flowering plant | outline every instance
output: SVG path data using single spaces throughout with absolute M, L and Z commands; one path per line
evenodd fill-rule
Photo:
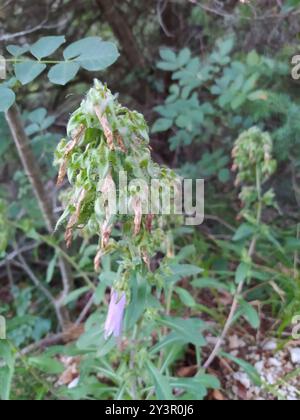
M 119 264 L 118 278 L 114 285 L 106 330 L 108 336 L 110 331 L 119 336 L 121 318 L 126 300 L 130 300 L 130 287 L 129 280 L 132 273 L 138 270 L 144 273 L 146 266 L 149 270 L 152 253 L 163 240 L 163 230 L 157 226 L 154 230 L 153 223 L 154 216 L 149 213 L 148 199 L 143 188 L 153 177 L 166 180 L 171 183 L 175 178 L 175 174 L 169 169 L 161 167 L 152 161 L 150 153 L 148 127 L 142 115 L 131 111 L 119 104 L 116 98 L 105 85 L 96 80 L 94 86 L 89 92 L 79 108 L 71 117 L 67 130 L 70 141 L 63 139 L 57 148 L 56 163 L 60 165 L 58 180 L 58 184 L 62 183 L 67 173 L 71 187 L 65 196 L 66 210 L 59 221 L 58 226 L 68 218 L 65 238 L 69 247 L 72 242 L 74 228 L 84 229 L 87 234 L 99 234 L 99 248 L 95 258 L 95 269 L 99 272 L 102 257 L 118 250 L 123 259 Z M 134 181 L 128 191 L 127 183 L 120 181 L 120 174 L 127 177 L 125 181 Z M 122 240 L 116 240 L 112 235 L 114 226 Z M 119 302 L 117 296 L 118 292 L 122 295 Z M 117 190 L 120 198 L 116 201 Z

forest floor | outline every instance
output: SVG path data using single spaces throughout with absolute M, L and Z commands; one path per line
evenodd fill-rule
M 260 377 L 261 385 L 255 385 L 243 368 L 236 370 L 236 364 L 227 359 L 220 358 L 218 362 L 218 367 L 216 371 L 213 368 L 211 373 L 217 374 L 223 386 L 223 391 L 213 391 L 210 396 L 211 399 L 222 400 L 300 400 L 300 341 L 290 342 L 283 346 L 280 342 L 273 338 L 267 339 L 257 344 L 256 338 L 240 337 L 237 333 L 230 336 L 225 344 L 225 351 L 232 356 L 243 360 L 255 368 Z M 215 339 L 211 338 L 210 340 L 213 345 Z

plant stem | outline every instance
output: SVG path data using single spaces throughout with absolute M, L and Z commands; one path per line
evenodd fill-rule
M 294 278 L 297 279 L 298 277 L 298 268 L 299 252 L 297 251 L 295 251 L 294 258 Z M 300 236 L 300 222 L 297 226 L 297 240 L 299 240 Z
M 212 352 L 207 360 L 204 365 L 204 369 L 208 369 L 218 354 L 227 335 L 230 329 L 235 315 L 238 307 L 240 297 L 243 291 L 245 281 L 241 281 L 239 285 L 234 296 L 232 306 L 226 322 L 222 332 Z M 258 198 L 257 219 L 257 227 L 259 227 L 261 221 L 263 205 L 262 203 L 261 182 L 260 171 L 258 167 L 256 169 L 256 183 Z M 249 246 L 248 255 L 249 259 L 252 259 L 255 252 L 258 236 L 256 232 Z
M 167 293 L 166 308 L 166 315 L 169 316 L 171 311 L 172 297 L 174 289 L 174 287 L 172 283 L 169 288 Z M 160 370 L 163 364 L 164 352 L 164 350 L 161 350 L 159 360 L 158 366 L 159 370 Z M 162 336 L 163 336 L 167 335 L 168 331 L 168 327 L 164 326 L 162 330 Z

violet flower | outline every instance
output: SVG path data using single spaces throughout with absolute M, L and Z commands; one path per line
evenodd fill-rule
M 121 335 L 122 327 L 124 312 L 126 304 L 126 296 L 125 292 L 122 292 L 121 295 L 113 289 L 111 291 L 111 298 L 108 311 L 107 318 L 105 324 L 105 329 L 104 336 L 107 340 L 112 334 L 114 337 L 118 337 Z

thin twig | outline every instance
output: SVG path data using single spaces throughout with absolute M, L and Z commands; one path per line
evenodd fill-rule
M 75 323 L 76 326 L 80 325 L 83 322 L 87 315 L 94 303 L 94 294 L 93 294 L 80 314 L 78 318 Z
M 48 21 L 48 17 L 47 17 L 38 25 L 34 27 L 27 30 L 26 30 L 12 34 L 8 34 L 1 36 L 0 37 L 0 41 L 6 42 L 6 41 L 28 35 L 40 30 L 44 27 L 44 24 Z
M 24 356 L 28 354 L 32 353 L 40 349 L 41 349 L 53 346 L 64 342 L 65 334 L 64 332 L 56 334 L 50 337 L 48 337 L 38 342 L 32 344 L 26 347 L 20 351 L 17 355 L 17 357 Z
M 44 295 L 54 308 L 58 321 L 62 329 L 64 329 L 65 325 L 64 318 L 62 314 L 59 306 L 56 300 L 46 287 L 43 285 L 34 273 L 26 262 L 21 252 L 18 253 L 18 258 L 20 262 L 18 265 L 24 270 L 33 283 Z
M 299 14 L 300 14 L 300 10 L 289 11 L 284 13 L 280 13 L 263 15 L 252 16 L 252 17 L 233 15 L 235 14 L 230 14 L 203 4 L 199 2 L 196 0 L 190 0 L 188 1 L 196 6 L 197 6 L 210 13 L 226 18 L 239 18 L 252 21 L 261 21 L 269 19 L 274 19 L 286 17 L 291 16 L 295 16 Z
M 297 279 L 298 277 L 298 270 L 299 256 L 299 252 L 300 251 L 296 250 L 294 256 L 294 278 Z M 297 239 L 299 242 L 300 236 L 300 222 L 297 226 Z
M 160 0 L 158 0 L 157 5 L 157 14 L 159 23 L 163 31 L 167 37 L 174 37 L 174 35 L 169 31 L 164 22 L 163 18 L 163 14 L 166 8 L 166 1 Z
M 239 285 L 235 294 L 234 297 L 230 312 L 221 335 L 220 336 L 210 356 L 207 360 L 204 365 L 204 369 L 208 369 L 215 358 L 218 354 L 221 347 L 225 339 L 232 324 L 233 319 L 238 307 L 240 297 L 242 293 L 244 287 L 245 281 L 239 283 Z M 256 245 L 257 238 L 255 237 L 252 241 L 250 246 L 249 255 L 253 255 Z
M 12 292 L 14 284 L 13 277 L 10 264 L 8 261 L 5 261 L 6 265 L 7 275 L 9 280 L 9 284 Z
M 243 290 L 246 279 L 245 281 L 240 282 L 234 296 L 232 306 L 226 322 L 222 332 L 212 352 L 207 360 L 204 365 L 204 369 L 208 369 L 218 354 L 228 333 L 230 329 L 239 304 L 239 300 Z M 256 220 L 258 227 L 261 222 L 262 214 L 262 203 L 261 184 L 259 170 L 257 167 L 256 174 L 256 178 L 258 197 L 258 201 L 257 220 Z M 255 253 L 258 236 L 257 235 L 256 233 L 251 242 L 249 248 L 248 255 L 249 259 L 252 259 Z
M 4 5 L 0 7 L 0 10 L 3 10 L 7 7 L 12 3 L 13 3 L 14 0 L 9 0 L 5 3 L 4 4 Z
M 36 242 L 28 245 L 23 247 L 24 248 L 17 249 L 12 252 L 5 257 L 3 261 L 0 262 L 0 267 L 4 266 L 9 262 L 15 259 L 20 253 L 24 253 L 31 250 L 35 249 L 37 246 Z
M 230 231 L 235 232 L 236 229 L 231 225 L 227 222 L 218 216 L 209 215 L 205 215 L 205 219 L 208 220 L 216 221 L 217 222 L 228 228 Z

